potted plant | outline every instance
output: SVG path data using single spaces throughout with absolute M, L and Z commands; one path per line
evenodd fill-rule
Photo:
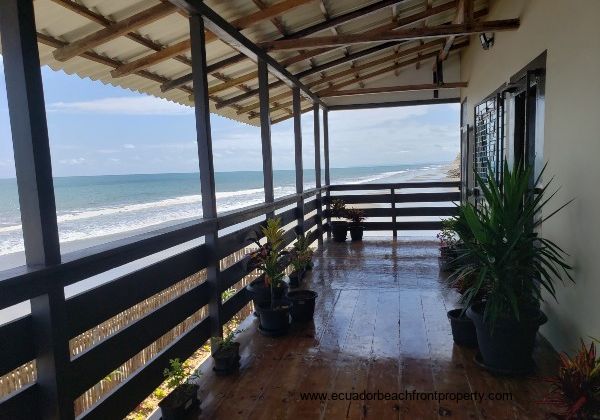
M 456 223 L 456 219 L 450 218 L 442 221 L 442 227 L 440 231 L 436 236 L 439 241 L 440 247 L 440 255 L 439 259 L 440 265 L 440 271 L 447 272 L 453 268 L 452 264 L 457 257 L 457 248 L 459 240 L 455 231 L 454 226 Z
M 256 238 L 252 241 L 257 245 L 257 249 L 249 254 L 247 267 L 248 271 L 258 270 L 265 273 L 265 264 L 271 264 L 270 269 L 275 269 L 283 271 L 288 264 L 288 255 L 287 251 L 283 250 L 284 232 L 281 228 L 281 222 L 279 218 L 267 220 L 266 225 L 261 227 L 262 234 L 266 239 L 266 243 L 262 244 Z M 255 308 L 270 302 L 273 295 L 276 299 L 280 299 L 287 295 L 288 285 L 285 281 L 276 282 L 272 289 L 268 276 L 266 274 L 249 283 L 246 288 L 251 294 Z
M 316 298 L 319 297 L 317 293 L 311 290 L 296 290 L 288 292 L 288 298 L 292 301 L 292 306 L 290 310 L 292 321 L 297 322 L 310 322 L 313 318 Z
M 475 323 L 479 348 L 478 362 L 487 369 L 497 373 L 516 374 L 528 372 L 533 367 L 532 354 L 538 328 L 548 319 L 540 309 L 543 292 L 555 298 L 555 282 L 565 275 L 572 280 L 570 273 L 571 267 L 566 261 L 566 254 L 552 241 L 543 237 L 535 229 L 569 203 L 542 217 L 542 211 L 553 196 L 546 198 L 546 193 L 553 180 L 540 187 L 540 175 L 530 187 L 532 168 L 519 165 L 511 170 L 505 161 L 503 183 L 499 184 L 494 179 L 494 174 L 489 170 L 489 181 L 485 182 L 478 175 L 477 180 L 486 202 L 479 207 L 467 203 L 463 208 L 467 231 L 467 237 L 461 237 L 463 243 L 459 250 L 459 257 L 467 263 L 461 268 L 463 276 L 477 274 L 463 296 L 463 301 L 468 308 L 467 314 Z M 485 291 L 485 301 L 474 303 L 481 290 Z
M 283 249 L 284 235 L 280 218 L 268 219 L 262 231 L 267 240 L 265 244 L 260 246 L 259 250 L 255 251 L 251 256 L 252 266 L 264 274 L 262 280 L 264 286 L 268 288 L 270 295 L 267 300 L 263 295 L 256 308 L 259 316 L 260 324 L 259 330 L 264 334 L 270 336 L 277 336 L 285 334 L 289 327 L 289 310 L 292 304 L 286 296 L 287 292 L 287 284 L 284 280 L 284 270 L 289 264 L 289 253 Z
M 167 386 L 174 389 L 159 403 L 163 420 L 177 420 L 187 418 L 192 411 L 198 409 L 200 402 L 198 398 L 198 394 L 199 386 L 192 382 L 200 377 L 198 373 L 192 373 L 190 368 L 185 366 L 178 358 L 169 360 L 169 367 L 164 370 L 163 375 L 167 382 Z
M 455 272 L 449 275 L 448 280 L 449 285 L 461 295 L 463 295 L 471 284 L 475 276 L 472 272 L 465 272 L 464 267 L 469 266 L 470 261 L 465 260 L 458 255 L 458 251 L 461 243 L 457 238 L 459 235 L 459 231 L 463 233 L 463 237 L 468 237 L 468 227 L 464 215 L 464 206 L 460 204 L 457 208 L 457 214 L 454 218 L 443 221 L 443 228 L 438 237 L 440 240 L 440 263 L 442 271 L 444 271 L 443 264 L 451 264 Z M 472 348 L 477 347 L 477 337 L 474 323 L 466 314 L 466 307 L 449 310 L 447 316 L 450 322 L 454 342 L 458 345 Z M 484 290 L 482 289 L 479 296 L 472 303 L 481 302 L 484 297 Z M 452 257 L 443 251 L 447 247 L 452 247 Z M 452 258 L 451 262 L 446 260 Z
M 561 418 L 570 419 L 600 419 L 600 361 L 597 357 L 595 343 L 591 342 L 589 350 L 582 339 L 581 346 L 575 357 L 571 358 L 564 352 L 559 357 L 559 368 L 556 376 L 544 380 L 552 385 L 549 394 L 541 403 L 555 406 L 561 410 L 560 414 Z
M 346 241 L 347 234 L 348 228 L 348 222 L 342 219 L 346 218 L 346 210 L 344 201 L 340 199 L 335 199 L 331 201 L 330 215 L 339 220 L 331 220 L 331 230 L 333 237 L 334 241 L 338 242 L 342 242 Z
M 293 271 L 289 274 L 290 284 L 291 287 L 298 287 L 300 282 L 303 278 L 306 270 L 311 263 L 313 252 L 309 247 L 308 241 L 304 235 L 298 235 L 296 241 L 293 246 L 293 250 L 290 254 Z
M 214 367 L 213 369 L 217 375 L 228 375 L 238 370 L 240 365 L 240 357 L 239 353 L 240 343 L 233 340 L 242 330 L 233 330 L 224 337 L 211 337 L 211 346 L 213 350 L 212 356 L 214 361 Z
M 363 237 L 364 227 L 361 223 L 365 220 L 365 212 L 361 209 L 355 208 L 351 208 L 346 211 L 346 218 L 348 219 L 349 223 L 348 227 L 349 229 L 352 241 L 360 241 Z

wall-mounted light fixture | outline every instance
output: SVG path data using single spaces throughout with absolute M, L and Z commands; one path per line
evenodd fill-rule
M 491 48 L 494 44 L 494 33 L 480 33 L 479 36 L 480 41 L 482 46 L 484 50 L 487 50 Z

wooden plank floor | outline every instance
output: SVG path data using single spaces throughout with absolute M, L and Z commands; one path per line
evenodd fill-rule
M 535 377 L 522 379 L 495 377 L 480 369 L 473 361 L 474 351 L 457 347 L 453 344 L 446 311 L 455 307 L 457 297 L 454 291 L 447 289 L 439 274 L 436 243 L 367 239 L 363 242 L 338 244 L 327 241 L 323 252 L 316 256 L 314 269 L 302 286 L 319 292 L 314 323 L 301 327 L 295 326 L 288 336 L 276 339 L 263 337 L 256 331 L 257 321 L 252 317 L 244 322 L 245 331 L 239 336 L 242 346 L 241 368 L 238 375 L 224 378 L 216 377 L 211 373 L 212 363 L 209 359 L 201 368 L 204 373 L 201 385 L 202 412 L 198 417 L 204 419 L 439 419 L 548 419 L 547 408 L 536 403 L 545 395 L 546 389 L 538 377 L 550 375 L 555 367 L 555 356 L 548 344 L 541 338 L 535 356 L 538 369 Z M 404 394 L 405 390 L 427 393 L 511 393 L 512 401 L 450 401 L 302 400 L 301 392 L 375 392 Z

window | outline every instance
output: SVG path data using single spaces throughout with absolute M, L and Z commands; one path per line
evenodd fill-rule
M 475 128 L 474 132 L 475 136 L 474 158 L 474 172 L 480 176 L 484 181 L 488 181 L 488 168 L 496 175 L 496 180 L 500 180 L 500 176 L 502 153 L 501 154 L 502 147 L 503 115 L 503 104 L 500 99 L 500 95 L 495 95 L 485 100 L 475 107 Z

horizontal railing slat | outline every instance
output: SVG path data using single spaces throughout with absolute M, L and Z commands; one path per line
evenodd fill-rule
M 393 222 L 366 222 L 362 223 L 366 231 L 392 231 L 394 228 L 400 231 L 405 230 L 440 230 L 442 226 L 440 221 L 416 221 L 412 222 L 398 222 L 394 224 Z
M 208 303 L 210 295 L 209 284 L 205 282 L 169 302 L 111 336 L 72 361 L 72 366 L 75 372 L 85 372 L 85 375 L 76 375 L 73 382 L 73 398 L 76 398 L 131 358 L 135 354 L 141 351 Z
M 41 418 L 38 403 L 40 399 L 39 391 L 39 386 L 36 382 L 25 386 L 16 392 L 0 400 L 0 419 L 15 420 L 29 420 Z
M 344 184 L 332 185 L 329 187 L 330 191 L 359 191 L 374 190 L 407 189 L 432 188 L 457 188 L 460 186 L 460 182 L 448 181 L 435 181 L 433 182 L 419 182 L 397 183 L 384 183 L 362 184 Z
M 361 208 L 365 217 L 391 217 L 395 216 L 399 217 L 418 216 L 453 216 L 457 214 L 457 206 L 441 206 L 439 207 L 411 207 L 389 208 Z M 324 214 L 327 214 L 326 210 Z
M 125 417 L 163 381 L 163 370 L 167 368 L 170 359 L 179 358 L 184 361 L 197 350 L 210 336 L 210 318 L 207 317 L 177 339 L 125 382 L 116 388 L 80 417 L 84 419 L 97 419 L 101 420 Z
M 22 317 L 5 324 L 0 327 L 0 376 L 5 374 L 34 359 L 35 355 L 32 324 L 32 318 L 30 314 Z
M 93 327 L 161 291 L 205 268 L 207 264 L 208 253 L 206 245 L 202 245 L 185 251 L 99 286 L 68 299 L 66 303 L 68 319 L 68 330 L 71 338 Z
M 61 264 L 54 266 L 42 268 L 36 268 L 20 267 L 0 272 L 0 309 L 19 303 L 47 292 L 49 286 L 57 282 L 65 286 L 141 258 L 163 251 L 172 247 L 203 236 L 216 228 L 216 220 L 210 219 L 202 219 L 188 222 L 146 233 L 140 234 L 127 238 L 73 252 L 63 255 Z
M 394 195 L 396 203 L 408 203 L 421 202 L 425 203 L 430 202 L 445 202 L 460 201 L 460 192 L 446 192 L 444 193 L 416 193 L 396 194 Z M 330 196 L 329 200 L 341 199 L 347 204 L 379 203 L 384 204 L 391 203 L 392 199 L 392 194 L 366 194 L 364 195 L 344 195 Z
M 231 320 L 235 314 L 237 314 L 246 304 L 250 302 L 251 298 L 250 294 L 247 292 L 246 288 L 242 288 L 234 295 L 225 302 L 223 304 L 222 311 L 222 315 L 223 323 L 225 324 Z

